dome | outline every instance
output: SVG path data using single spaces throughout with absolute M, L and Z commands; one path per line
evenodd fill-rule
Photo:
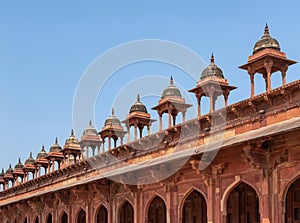
M 50 147 L 50 151 L 48 152 L 61 152 L 62 151 L 62 147 L 58 144 L 58 140 L 56 136 L 55 143 Z
M 77 138 L 76 138 L 74 134 L 74 130 L 72 128 L 70 137 L 66 139 L 65 145 L 68 144 L 78 144 L 79 143 Z
M 42 149 L 37 155 L 37 159 L 46 159 L 48 154 L 46 152 L 44 148 L 44 144 L 42 147 Z
M 97 130 L 92 126 L 92 122 L 90 119 L 89 126 L 84 130 L 83 135 L 97 135 Z
M 35 162 L 35 161 L 32 156 L 32 152 L 30 152 L 30 157 L 25 161 L 25 165 L 28 164 L 34 164 Z
M 112 126 L 110 125 L 115 126 L 121 126 L 120 120 L 114 115 L 114 109 L 112 109 L 112 113 L 106 120 L 104 124 L 104 126 Z
M 224 78 L 222 70 L 216 65 L 215 66 L 214 59 L 214 55 L 212 54 L 211 58 L 211 62 L 209 66 L 202 71 L 200 79 L 202 79 L 200 80 L 207 78 L 205 77 L 209 77 L 216 76 L 214 77 Z
M 280 46 L 277 40 L 271 37 L 269 33 L 269 29 L 267 24 L 266 23 L 264 34 L 259 41 L 257 41 L 253 49 L 253 54 L 254 54 L 264 49 L 269 48 L 280 51 Z
M 174 86 L 173 79 L 171 75 L 170 81 L 170 85 L 164 90 L 162 94 L 162 98 L 164 98 L 170 96 L 180 97 L 180 98 L 182 97 L 179 89 Z
M 10 163 L 8 170 L 7 168 L 6 174 L 13 174 L 14 171 L 13 170 L 11 166 L 11 165 Z
M 21 169 L 25 166 L 22 164 L 20 157 L 18 161 L 18 162 L 15 166 L 14 168 L 17 169 Z
M 147 110 L 147 109 L 145 105 L 141 103 L 140 99 L 140 95 L 138 93 L 137 100 L 132 106 L 131 105 L 130 112 L 128 113 L 137 112 L 141 112 L 148 113 Z

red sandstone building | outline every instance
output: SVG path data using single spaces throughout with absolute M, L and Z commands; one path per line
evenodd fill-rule
M 59 146 L 57 138 L 47 153 L 44 147 L 34 160 L 32 153 L 23 165 L 20 160 L 14 168 L 10 167 L 0 175 L 0 183 L 3 189 L 0 193 L 0 222 L 7 223 L 83 223 L 87 222 L 106 223 L 197 223 L 208 222 L 237 223 L 260 222 L 267 223 L 300 222 L 300 80 L 287 84 L 285 80 L 288 67 L 296 62 L 287 58 L 285 53 L 281 51 L 278 42 L 269 35 L 268 26 L 264 34 L 254 47 L 253 55 L 249 56 L 248 63 L 240 67 L 248 72 L 251 85 L 251 97 L 247 99 L 231 105 L 226 105 L 230 91 L 235 89 L 224 77 L 222 70 L 216 66 L 212 56 L 210 65 L 203 71 L 194 89 L 189 90 L 196 96 L 198 103 L 198 116 L 194 119 L 186 121 L 184 117 L 187 110 L 191 105 L 187 104 L 171 78 L 170 84 L 163 92 L 161 99 L 154 108 L 159 113 L 160 131 L 151 135 L 150 128 L 153 121 L 139 97 L 124 121 L 127 131 L 124 130 L 119 119 L 112 113 L 99 132 L 91 124 L 85 129 L 80 141 L 74 135 L 73 131 L 63 147 Z M 254 91 L 254 74 L 262 74 L 266 85 L 266 91 L 257 96 Z M 271 90 L 271 75 L 278 70 L 282 75 L 282 86 Z M 202 97 L 210 97 L 210 113 L 202 115 L 200 108 Z M 225 107 L 215 111 L 215 103 L 218 96 L 224 97 Z M 133 140 L 123 144 L 124 135 L 133 130 Z M 168 129 L 162 129 L 163 115 L 168 115 Z M 177 114 L 183 114 L 183 123 L 176 123 Z M 148 128 L 148 136 L 142 136 L 143 128 Z

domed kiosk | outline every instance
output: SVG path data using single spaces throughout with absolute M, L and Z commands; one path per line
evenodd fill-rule
M 151 119 L 150 115 L 147 110 L 146 106 L 142 103 L 140 99 L 140 95 L 138 93 L 136 102 L 131 106 L 129 113 L 127 116 L 126 120 L 122 121 L 126 126 L 128 135 L 127 141 L 129 142 L 130 140 L 130 127 L 133 126 L 134 128 L 134 140 L 137 140 L 137 127 L 139 130 L 139 134 L 141 139 L 143 137 L 142 132 L 144 127 L 147 126 L 148 134 L 149 136 L 150 134 L 150 128 L 151 124 L 156 120 Z
M 222 95 L 224 96 L 224 102 L 225 108 L 228 104 L 228 98 L 230 91 L 236 89 L 236 87 L 228 85 L 228 80 L 224 78 L 223 72 L 215 63 L 214 55 L 212 54 L 210 61 L 210 65 L 203 70 L 200 77 L 200 80 L 197 82 L 196 87 L 188 91 L 194 93 L 197 99 L 198 107 L 198 117 L 202 116 L 201 115 L 201 98 L 204 96 L 209 97 L 210 101 L 210 113 L 214 111 L 215 109 L 215 103 L 218 97 Z
M 165 113 L 169 114 L 168 115 L 168 128 L 169 128 L 176 125 L 176 118 L 178 114 L 178 113 L 182 113 L 182 122 L 185 122 L 185 115 L 188 108 L 192 106 L 193 105 L 187 104 L 186 105 L 185 100 L 182 96 L 180 91 L 174 84 L 173 78 L 171 75 L 170 79 L 170 83 L 168 87 L 164 90 L 163 91 L 161 98 L 158 103 L 159 104 L 151 109 L 156 110 L 157 110 L 159 116 L 160 128 L 160 132 L 162 129 L 162 115 Z
M 115 146 L 116 148 L 118 139 L 120 138 L 121 144 L 123 144 L 123 139 L 126 133 L 126 131 L 124 131 L 120 121 L 115 115 L 114 112 L 114 108 L 112 108 L 112 112 L 111 114 L 106 120 L 102 129 L 98 134 L 101 136 L 102 144 L 102 150 L 105 151 L 105 139 L 108 138 L 108 150 L 111 150 L 111 139 L 115 140 L 114 141 L 114 148 Z
M 277 40 L 271 37 L 269 32 L 269 28 L 267 23 L 265 27 L 264 34 L 260 40 L 258 40 L 254 46 L 253 51 L 253 55 L 248 57 L 248 63 L 241 66 L 239 68 L 247 70 L 250 77 L 251 87 L 251 97 L 254 97 L 255 93 L 254 92 L 254 74 L 258 73 L 262 74 L 266 84 L 266 91 L 271 91 L 271 75 L 276 72 L 280 70 L 282 77 L 282 85 L 286 85 L 286 73 L 289 66 L 294 64 L 297 62 L 287 58 L 285 53 L 280 51 L 280 46 Z

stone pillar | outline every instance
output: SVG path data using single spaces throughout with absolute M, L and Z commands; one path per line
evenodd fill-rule
M 162 131 L 162 115 L 163 114 L 159 113 L 159 126 L 160 124 L 159 130 Z
M 129 124 L 126 124 L 127 132 L 128 136 L 127 141 L 128 144 L 130 141 L 130 136 L 131 138 L 130 132 L 130 128 Z
M 201 115 L 201 100 L 202 96 L 198 95 L 196 95 L 198 106 L 198 119 Z
M 171 109 L 168 109 L 168 128 L 170 128 L 172 126 L 171 121 Z
M 266 76 L 264 76 L 264 77 L 266 81 L 266 91 L 270 91 L 271 89 L 271 74 L 273 65 L 273 61 L 271 60 L 269 61 L 268 61 L 264 63 L 264 67 L 266 70 Z
M 281 68 L 280 68 L 282 76 L 282 86 L 286 84 L 286 73 L 288 69 L 288 64 L 283 65 Z
M 137 125 L 138 124 L 134 123 L 134 140 L 137 140 Z

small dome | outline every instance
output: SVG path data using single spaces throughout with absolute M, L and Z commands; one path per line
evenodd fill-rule
M 121 126 L 121 122 L 120 121 L 114 114 L 114 110 L 112 107 L 112 113 L 106 120 L 104 124 L 104 126 Z
M 35 162 L 35 161 L 32 156 L 32 152 L 30 152 L 30 157 L 25 161 L 25 165 L 28 164 L 34 164 Z
M 17 169 L 21 169 L 25 166 L 22 164 L 20 157 L 18 161 L 18 162 L 15 166 L 14 168 Z
M 141 103 L 140 99 L 140 95 L 138 93 L 137 97 L 137 101 L 131 106 L 130 111 L 129 113 L 136 112 L 141 112 L 148 113 L 147 110 L 146 106 L 145 105 Z
M 56 136 L 55 143 L 50 147 L 50 151 L 48 152 L 61 152 L 62 151 L 62 147 L 58 144 L 58 140 Z
M 7 168 L 6 174 L 13 174 L 14 171 L 13 170 L 11 166 L 11 165 L 10 163 L 8 170 Z
M 37 160 L 38 158 L 43 159 L 47 158 L 47 154 L 48 155 L 45 150 L 44 148 L 44 144 L 42 147 L 42 149 L 37 155 Z
M 271 37 L 269 33 L 269 29 L 267 24 L 266 23 L 264 34 L 259 41 L 257 41 L 253 49 L 253 54 L 254 54 L 264 49 L 269 48 L 280 51 L 280 46 L 277 40 Z
M 74 130 L 72 129 L 70 137 L 66 139 L 65 145 L 68 144 L 78 144 L 79 143 L 77 138 L 76 138 L 74 134 Z
M 171 75 L 170 81 L 170 85 L 164 90 L 162 94 L 162 98 L 164 98 L 170 96 L 180 97 L 180 98 L 182 97 L 179 89 L 174 86 L 174 84 L 172 76 Z
M 84 130 L 83 135 L 95 135 L 93 136 L 97 135 L 97 130 L 93 127 L 92 122 L 90 119 L 89 126 Z
M 203 70 L 201 74 L 201 78 L 200 79 L 202 80 L 206 78 L 207 77 L 216 76 L 214 77 L 224 78 L 222 70 L 216 65 L 215 66 L 214 59 L 214 55 L 212 54 L 211 58 L 211 62 L 209 66 Z

